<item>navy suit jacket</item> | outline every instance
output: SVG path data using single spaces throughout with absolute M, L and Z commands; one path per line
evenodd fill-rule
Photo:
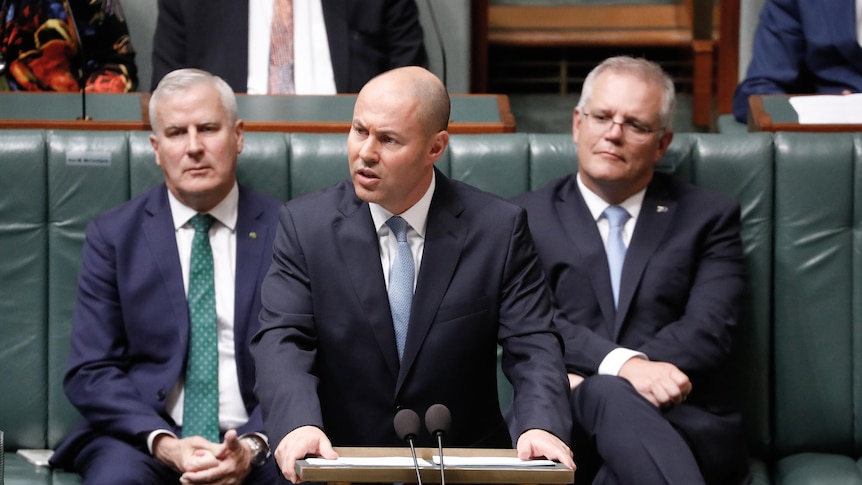
M 596 374 L 603 358 L 614 348 L 623 347 L 643 352 L 652 360 L 672 363 L 688 375 L 694 387 L 678 414 L 685 414 L 673 423 L 685 430 L 689 442 L 715 438 L 703 429 L 717 428 L 724 441 L 702 444 L 717 453 L 737 453 L 742 449 L 728 359 L 740 311 L 745 284 L 745 270 L 740 234 L 739 204 L 718 193 L 684 183 L 668 175 L 656 173 L 648 187 L 624 263 L 618 308 L 615 312 L 604 244 L 595 222 L 578 189 L 575 173 L 560 179 L 539 190 L 519 197 L 516 201 L 528 210 L 530 228 L 555 298 L 559 326 L 565 342 L 565 359 L 568 372 L 588 376 Z
M 422 416 L 430 405 L 441 402 L 452 411 L 452 427 L 445 439 L 447 446 L 509 447 L 513 444 L 500 411 L 497 390 L 497 342 L 503 346 L 503 369 L 515 388 L 514 413 L 521 431 L 539 427 L 568 442 L 571 423 L 559 335 L 553 323 L 550 297 L 530 235 L 522 208 L 462 183 L 453 181 L 439 173 L 428 216 L 426 236 L 403 359 L 400 365 L 381 263 L 378 238 L 368 204 L 359 200 L 349 179 L 318 193 L 290 201 L 282 208 L 273 253 L 273 265 L 264 282 L 260 333 L 253 339 L 252 350 L 259 372 L 257 390 L 270 440 L 277 444 L 287 433 L 303 425 L 319 426 L 336 446 L 402 446 L 393 428 L 393 417 L 400 408 L 409 408 Z M 435 443 L 423 428 L 417 442 L 427 447 Z
M 95 433 L 108 434 L 146 450 L 146 436 L 155 429 L 179 430 L 165 409 L 166 397 L 184 372 L 189 335 L 189 314 L 166 185 L 160 184 L 124 204 L 101 215 L 88 224 L 78 285 L 78 297 L 74 312 L 70 351 L 64 385 L 66 395 L 84 417 L 84 421 L 57 450 L 52 460 L 55 465 L 70 466 L 84 439 Z M 255 368 L 248 349 L 250 340 L 257 330 L 260 307 L 260 286 L 271 260 L 271 250 L 279 202 L 240 186 L 237 224 L 234 332 L 238 380 L 249 419 L 237 432 L 263 432 L 263 424 L 258 404 L 253 392 Z
M 733 102 L 733 110 L 736 120 L 747 123 L 749 96 L 756 94 L 838 94 L 845 90 L 862 93 L 862 48 L 857 42 L 855 4 L 854 0 L 767 0 L 761 12 L 752 47 L 752 57 L 746 77 L 737 88 Z
M 415 0 L 321 0 L 337 93 L 356 93 L 374 76 L 390 69 L 410 65 L 425 66 L 427 62 L 423 33 Z M 248 62 L 248 0 L 159 0 L 159 14 L 153 42 L 153 77 L 151 86 L 154 90 L 162 77 L 174 69 L 192 67 L 203 69 L 221 77 L 237 92 L 247 92 Z

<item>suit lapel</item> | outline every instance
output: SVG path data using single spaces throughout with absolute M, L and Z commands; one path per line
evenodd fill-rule
M 610 277 L 605 249 L 595 221 L 577 187 L 576 177 L 573 175 L 555 203 L 560 225 L 574 244 L 575 249 L 579 254 L 570 257 L 585 262 L 586 271 L 590 276 L 594 293 L 601 309 L 603 315 L 611 332 L 616 313 L 614 306 Z
M 257 315 L 252 314 L 253 310 L 253 299 L 259 283 L 261 269 L 268 267 L 268 261 L 264 261 L 265 256 L 272 254 L 267 246 L 269 227 L 260 220 L 265 210 L 255 199 L 249 196 L 247 191 L 239 187 L 238 215 L 236 229 L 236 254 L 234 331 L 235 335 L 246 335 L 248 323 L 257 320 Z M 246 353 L 246 348 L 236 348 L 237 356 Z M 244 345 L 244 339 L 238 338 L 234 340 L 239 345 Z
M 179 343 L 178 347 L 184 351 L 187 347 L 189 331 L 189 314 L 183 281 L 172 216 L 168 203 L 166 186 L 162 185 L 160 190 L 155 190 L 151 192 L 150 200 L 145 204 L 145 210 L 149 216 L 142 225 L 143 234 L 151 250 L 154 263 L 159 269 L 166 289 L 165 293 L 168 297 L 171 310 L 181 324 L 176 326 Z
M 630 244 L 627 251 L 621 278 L 619 302 L 616 317 L 614 323 L 614 340 L 618 337 L 622 329 L 622 324 L 629 309 L 634 295 L 643 275 L 646 265 L 663 238 L 674 217 L 677 205 L 675 200 L 671 199 L 661 178 L 657 173 L 647 190 Z
M 380 261 L 379 243 L 368 205 L 357 198 L 351 186 L 344 191 L 344 196 L 338 208 L 345 217 L 335 225 L 334 230 L 340 253 L 339 258 L 349 277 L 360 304 L 362 312 L 394 378 L 398 375 L 399 365 L 391 313 Z
M 437 170 L 436 175 L 436 186 L 428 214 L 423 255 L 412 306 L 409 328 L 396 389 L 396 395 L 409 372 L 430 329 L 459 261 L 464 242 L 466 228 L 460 217 L 464 209 L 462 203 L 453 183 Z

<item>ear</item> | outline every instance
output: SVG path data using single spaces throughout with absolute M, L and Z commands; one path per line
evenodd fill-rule
M 244 120 L 237 120 L 236 125 L 235 123 L 234 129 L 235 135 L 237 139 L 237 152 L 238 154 L 242 152 L 244 145 Z
M 576 106 L 573 110 L 572 133 L 575 144 L 577 144 L 577 141 L 582 122 L 583 122 L 583 117 Z
M 157 166 L 161 167 L 159 152 L 159 143 L 157 137 L 153 134 L 149 134 L 149 140 L 154 151 L 155 157 L 155 162 Z
M 433 136 L 428 155 L 432 165 L 441 158 L 449 142 L 449 133 L 445 130 L 440 130 Z
M 656 151 L 655 162 L 656 164 L 662 158 L 668 149 L 672 141 L 674 134 L 672 130 L 668 129 L 662 135 L 659 139 Z

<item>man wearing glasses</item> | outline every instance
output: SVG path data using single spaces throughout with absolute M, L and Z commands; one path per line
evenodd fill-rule
M 741 438 L 741 417 L 734 406 L 728 360 L 745 284 L 739 205 L 725 196 L 654 171 L 672 140 L 671 120 L 675 101 L 674 84 L 658 65 L 642 59 L 618 57 L 605 60 L 588 75 L 572 123 L 578 158 L 578 171 L 516 200 L 528 210 L 530 227 L 556 300 L 559 326 L 565 342 L 565 362 L 569 376 L 574 427 L 572 440 L 578 483 L 701 484 L 743 484 L 748 475 L 747 458 Z

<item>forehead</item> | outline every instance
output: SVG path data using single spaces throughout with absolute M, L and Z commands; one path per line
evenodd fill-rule
M 381 89 L 374 89 L 362 92 L 358 95 L 354 110 L 354 121 L 367 128 L 391 132 L 406 132 L 421 129 L 420 104 L 416 98 L 400 92 L 394 92 Z
M 179 124 L 193 124 L 208 121 L 224 121 L 227 117 L 227 112 L 222 103 L 218 90 L 210 84 L 200 83 L 191 86 L 184 90 L 168 94 L 162 97 L 156 109 L 156 115 L 163 123 L 172 125 Z
M 601 109 L 609 112 L 626 114 L 646 119 L 658 117 L 662 106 L 664 93 L 662 86 L 655 82 L 646 80 L 631 73 L 626 72 L 606 71 L 597 76 L 594 82 L 592 94 L 588 103 L 590 109 Z

